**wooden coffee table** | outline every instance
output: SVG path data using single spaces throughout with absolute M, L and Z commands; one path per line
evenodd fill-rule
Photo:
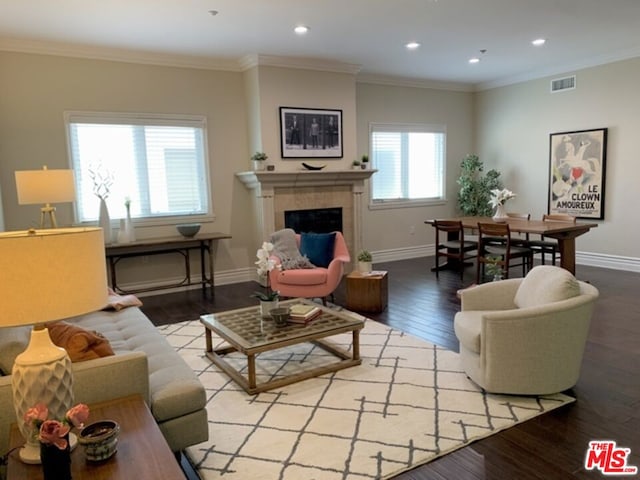
M 364 326 L 364 318 L 332 310 L 321 306 L 322 314 L 307 325 L 290 325 L 277 328 L 271 319 L 264 319 L 261 323 L 260 310 L 258 306 L 201 316 L 200 321 L 205 326 L 206 355 L 213 363 L 225 372 L 249 394 L 254 394 L 353 366 L 361 364 L 359 349 L 359 332 Z M 338 361 L 291 375 L 258 384 L 256 380 L 256 357 L 260 353 L 310 341 L 339 358 Z M 353 340 L 351 354 L 325 342 L 321 339 L 351 331 Z M 239 352 L 247 356 L 247 378 L 223 357 L 233 352 Z M 224 339 L 229 345 L 214 350 L 212 344 L 212 332 Z M 309 300 L 298 299 L 280 302 L 281 307 L 299 303 L 313 304 Z
M 99 420 L 108 419 L 117 421 L 121 429 L 118 439 L 117 451 L 114 456 L 102 462 L 87 462 L 82 448 L 79 444 L 72 453 L 71 458 L 72 474 L 73 480 L 154 480 L 159 479 L 184 480 L 185 476 L 143 399 L 138 395 L 90 405 L 89 424 Z M 9 456 L 7 480 L 43 480 L 42 466 L 23 464 L 19 458 L 19 453 L 16 448 Z M 25 443 L 15 423 L 11 429 L 10 444 L 12 448 Z

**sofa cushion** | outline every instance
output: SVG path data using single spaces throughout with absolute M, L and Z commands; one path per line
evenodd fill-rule
M 333 258 L 336 234 L 334 233 L 319 234 L 313 233 L 302 233 L 300 240 L 300 252 L 310 260 L 313 265 L 324 268 L 328 267 Z
M 147 355 L 149 374 L 150 408 L 157 421 L 161 422 L 186 415 L 204 408 L 206 401 L 206 395 L 203 387 L 193 370 L 184 362 L 182 358 L 137 306 L 117 311 L 109 311 L 94 312 L 69 320 L 87 329 L 100 331 L 109 340 L 115 352 L 142 351 Z
M 547 265 L 540 265 L 533 268 L 522 281 L 518 289 L 514 298 L 515 305 L 519 308 L 524 308 L 542 305 L 556 302 L 572 298 L 580 294 L 580 287 L 579 283 L 573 275 L 568 271 L 559 267 Z
M 56 345 L 66 350 L 72 362 L 78 362 L 113 355 L 115 354 L 108 340 L 101 334 L 95 331 L 89 331 L 75 325 L 60 321 L 56 322 L 48 323 L 47 326 L 52 342 Z

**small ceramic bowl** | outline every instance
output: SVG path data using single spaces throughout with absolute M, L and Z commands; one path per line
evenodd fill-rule
M 118 436 L 120 429 L 118 422 L 110 420 L 102 420 L 83 427 L 78 436 L 78 441 L 84 448 L 87 460 L 96 462 L 106 460 L 115 454 L 117 449 Z
M 176 225 L 176 228 L 180 234 L 184 236 L 189 238 L 195 236 L 199 231 L 202 225 L 198 223 L 193 223 L 191 224 L 182 224 Z
M 289 307 L 278 307 L 269 311 L 269 314 L 274 321 L 276 326 L 283 326 L 287 325 L 287 323 L 290 317 L 290 311 Z

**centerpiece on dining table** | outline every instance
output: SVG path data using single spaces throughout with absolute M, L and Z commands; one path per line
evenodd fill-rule
M 495 189 L 491 190 L 491 198 L 489 204 L 496 209 L 495 213 L 492 217 L 494 221 L 499 222 L 506 222 L 508 216 L 504 205 L 509 199 L 513 198 L 517 195 L 509 190 L 505 188 L 501 189 Z

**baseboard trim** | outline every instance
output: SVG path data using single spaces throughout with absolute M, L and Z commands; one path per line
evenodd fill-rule
M 576 264 L 581 265 L 635 272 L 640 272 L 640 258 L 619 256 L 589 252 L 576 252 Z M 372 251 L 373 264 L 435 256 L 435 245 L 421 245 L 423 246 L 406 247 L 377 251 Z M 252 281 L 256 280 L 254 267 L 248 267 L 242 269 L 219 271 L 215 272 L 215 285 L 225 285 Z M 180 278 L 168 278 L 158 282 L 142 282 L 119 285 L 125 290 L 132 290 L 149 288 L 155 286 L 180 281 Z M 139 297 L 156 295 L 161 291 L 167 293 L 178 292 L 193 289 L 201 288 L 200 284 L 188 286 L 138 293 Z M 199 279 L 198 275 L 193 278 Z

